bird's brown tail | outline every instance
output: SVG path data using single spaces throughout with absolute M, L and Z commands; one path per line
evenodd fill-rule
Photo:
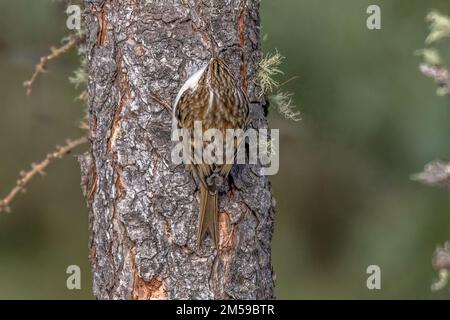
M 197 238 L 197 246 L 201 247 L 200 246 L 205 237 L 209 233 L 215 244 L 217 249 L 219 241 L 218 228 L 218 197 L 217 192 L 213 193 L 209 192 L 202 184 L 200 187 L 200 211 L 198 231 Z

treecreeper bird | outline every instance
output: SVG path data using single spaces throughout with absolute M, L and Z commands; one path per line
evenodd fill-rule
M 225 145 L 226 129 L 244 129 L 248 119 L 249 109 L 248 99 L 236 80 L 227 64 L 221 58 L 213 57 L 208 64 L 199 70 L 187 80 L 179 92 L 174 104 L 173 115 L 178 128 L 188 129 L 193 132 L 195 123 L 201 122 L 203 133 L 210 129 L 215 129 L 222 133 L 223 141 Z M 197 246 L 199 246 L 209 233 L 217 248 L 219 243 L 218 220 L 218 191 L 230 172 L 234 161 L 215 162 L 207 161 L 203 152 L 199 161 L 194 161 L 195 154 L 191 158 L 191 162 L 188 166 L 192 173 L 200 183 L 200 209 L 198 223 Z M 194 135 L 190 133 L 190 147 L 196 150 L 195 142 Z M 239 138 L 237 142 L 233 141 L 233 151 L 235 155 L 240 142 Z M 201 142 L 201 151 L 205 146 L 205 142 Z

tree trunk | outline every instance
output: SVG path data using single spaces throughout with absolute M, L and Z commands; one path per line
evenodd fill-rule
M 220 195 L 219 205 L 220 245 L 217 251 L 208 239 L 201 249 L 196 249 L 196 236 L 199 207 L 199 197 L 195 181 L 183 166 L 175 166 L 171 160 L 171 114 L 168 109 L 184 81 L 210 59 L 213 47 L 234 71 L 251 102 L 252 127 L 266 129 L 263 101 L 257 93 L 257 67 L 261 57 L 260 38 L 259 0 L 146 0 L 85 0 L 85 20 L 88 60 L 89 123 L 91 148 L 89 153 L 81 156 L 82 185 L 90 210 L 91 239 L 90 244 L 94 295 L 99 299 L 273 299 L 274 280 L 271 263 L 271 241 L 273 229 L 273 198 L 267 177 L 256 175 L 258 167 L 250 165 L 235 166 L 228 192 Z

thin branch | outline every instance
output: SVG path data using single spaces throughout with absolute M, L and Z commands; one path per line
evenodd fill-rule
M 88 142 L 88 138 L 84 136 L 75 140 L 67 140 L 65 146 L 57 146 L 55 151 L 49 153 L 43 161 L 37 164 L 31 164 L 31 170 L 27 172 L 20 172 L 20 179 L 16 183 L 14 187 L 4 199 L 0 199 L 0 213 L 4 211 L 6 212 L 10 212 L 10 205 L 13 200 L 18 193 L 25 191 L 25 187 L 32 179 L 32 178 L 38 174 L 44 175 L 44 171 L 54 160 L 62 158 L 65 155 L 71 152 L 75 148 Z
M 31 78 L 23 83 L 24 86 L 27 90 L 27 95 L 31 94 L 33 84 L 40 73 L 46 73 L 46 66 L 48 62 L 56 58 L 65 53 L 77 45 L 82 41 L 83 36 L 78 36 L 76 37 L 72 37 L 67 43 L 62 46 L 58 48 L 52 47 L 50 49 L 51 53 L 49 55 L 41 57 L 39 63 L 35 66 L 35 70 Z
M 298 76 L 294 76 L 285 81 L 281 83 L 280 83 L 278 87 L 281 87 L 287 84 L 292 81 L 297 79 L 301 77 Z

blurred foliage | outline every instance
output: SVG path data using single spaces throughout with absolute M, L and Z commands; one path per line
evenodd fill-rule
M 423 47 L 428 32 L 425 16 L 431 7 L 449 15 L 450 5 L 447 0 L 390 0 L 378 1 L 356 0 L 262 0 L 262 13 L 265 52 L 280 51 L 286 58 L 281 67 L 287 79 L 297 75 L 301 78 L 285 84 L 286 90 L 295 93 L 294 102 L 301 107 L 302 122 L 287 121 L 275 111 L 270 113 L 271 127 L 281 129 L 280 173 L 271 178 L 278 205 L 273 246 L 274 269 L 277 275 L 277 298 L 450 298 L 448 291 L 431 294 L 430 285 L 436 276 L 431 265 L 431 257 L 436 245 L 450 238 L 450 200 L 448 191 L 426 187 L 408 180 L 411 173 L 420 171 L 426 162 L 437 157 L 449 158 L 450 115 L 449 100 L 435 95 L 433 83 L 421 75 L 417 67 L 419 60 L 412 52 Z M 37 79 L 31 96 L 27 97 L 21 83 L 30 76 L 39 57 L 66 35 L 64 7 L 60 4 L 45 0 L 0 0 L 1 28 L 8 31 L 0 34 L 0 137 L 0 195 L 6 193 L 16 180 L 18 172 L 43 156 L 67 137 L 79 137 L 78 121 L 83 117 L 83 103 L 74 99 L 79 93 L 67 79 L 80 64 L 75 51 L 49 64 L 49 72 Z M 16 198 L 11 215 L 0 216 L 0 298 L 92 298 L 90 269 L 88 262 L 88 226 L 87 211 L 79 186 L 79 169 L 74 157 L 70 156 L 50 167 L 47 177 L 32 181 L 27 194 Z M 371 3 L 380 5 L 382 12 L 382 30 L 372 32 L 366 28 L 366 9 Z M 382 291 L 368 291 L 366 287 L 366 267 L 372 264 L 380 265 L 382 272 Z M 66 290 L 66 267 L 73 263 L 82 268 L 82 291 Z
M 68 80 L 80 62 L 75 50 L 48 63 L 48 72 L 38 77 L 30 96 L 26 96 L 22 83 L 31 77 L 35 64 L 39 62 L 40 56 L 48 54 L 50 46 L 59 46 L 68 32 L 65 26 L 65 8 L 62 4 L 49 1 L 16 0 L 12 1 L 0 0 L 0 10 L 3 14 L 0 23 L 0 29 L 8 31 L 0 33 L 0 137 L 0 148 L 2 156 L 0 160 L 0 196 L 4 196 L 14 184 L 20 170 L 27 169 L 31 163 L 40 160 L 58 144 L 62 144 L 66 138 L 75 138 L 81 135 L 78 125 L 84 114 L 84 105 L 74 99 L 80 94 Z M 31 182 L 25 195 L 19 195 L 12 205 L 12 214 L 0 215 L 0 299 L 25 298 L 45 298 L 68 299 L 91 298 L 91 278 L 88 260 L 88 222 L 86 205 L 80 190 L 80 178 L 78 165 L 74 156 L 70 155 L 56 162 L 49 168 L 45 177 L 38 177 Z M 66 289 L 66 267 L 73 264 L 80 265 L 82 272 L 82 291 L 70 291 Z
M 450 238 L 450 199 L 447 191 L 425 187 L 409 180 L 410 173 L 420 171 L 425 163 L 437 157 L 449 159 L 450 111 L 449 100 L 435 96 L 434 84 L 417 70 L 420 59 L 412 54 L 416 49 L 424 47 L 424 40 L 429 33 L 425 18 L 431 7 L 450 14 L 449 1 L 394 0 L 376 1 L 354 0 L 308 0 L 296 1 L 262 1 L 262 17 L 263 33 L 268 35 L 264 45 L 266 51 L 279 50 L 286 58 L 282 67 L 287 78 L 297 75 L 301 78 L 286 85 L 295 94 L 303 119 L 300 123 L 287 122 L 275 113 L 271 114 L 271 127 L 281 128 L 280 173 L 272 178 L 278 205 L 273 249 L 274 267 L 277 274 L 277 297 L 282 298 L 450 298 L 448 291 L 431 294 L 430 286 L 436 275 L 431 264 L 431 257 L 436 245 Z M 382 272 L 382 291 L 369 291 L 366 287 L 366 267 L 372 264 L 380 265 Z M 380 5 L 382 14 L 382 30 L 372 32 L 366 28 L 366 9 L 371 4 Z

